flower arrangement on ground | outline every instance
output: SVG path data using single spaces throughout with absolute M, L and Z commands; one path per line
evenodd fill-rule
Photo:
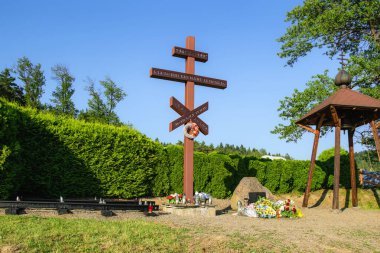
M 302 217 L 303 216 L 302 212 L 298 209 L 296 207 L 293 200 L 288 199 L 286 200 L 280 200 L 274 203 L 273 204 L 274 209 L 276 210 L 276 214 L 278 218 L 283 217 L 287 218 L 291 218 Z
M 275 218 L 273 217 L 282 218 L 280 217 L 289 218 L 298 218 L 303 216 L 301 210 L 297 209 L 293 201 L 289 199 L 285 200 L 281 200 L 274 202 L 268 199 L 264 198 L 259 198 L 257 202 L 251 204 L 243 208 L 239 202 L 240 206 L 238 209 L 238 214 L 245 216 L 251 217 L 270 218 Z
M 259 198 L 259 199 L 255 204 L 255 208 L 256 212 L 260 218 L 272 218 L 276 217 L 276 212 L 273 208 L 272 206 L 273 204 L 269 199 L 263 198 Z

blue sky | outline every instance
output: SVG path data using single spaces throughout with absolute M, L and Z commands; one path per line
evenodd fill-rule
M 76 1 L 72 0 L 60 1 L 17 1 L 3 0 L 1 5 L 0 26 L 1 35 L 0 46 L 0 69 L 14 66 L 18 58 L 26 56 L 34 63 L 41 63 L 47 80 L 43 102 L 50 102 L 51 94 L 57 84 L 52 78 L 50 68 L 56 64 L 65 64 L 76 79 L 74 84 L 75 92 L 73 99 L 77 109 L 87 108 L 88 93 L 85 89 L 87 76 L 98 82 L 109 76 L 129 95 L 118 105 L 117 113 L 123 122 L 130 123 L 137 129 L 151 138 L 173 143 L 183 139 L 182 128 L 168 132 L 168 124 L 179 116 L 169 106 L 169 99 L 172 95 L 184 103 L 184 84 L 149 78 L 149 68 L 154 67 L 177 71 L 185 71 L 185 60 L 171 56 L 172 46 L 185 47 L 186 36 L 196 36 L 196 50 L 209 53 L 209 59 L 207 63 L 196 62 L 195 74 L 227 80 L 229 86 L 224 90 L 195 86 L 195 107 L 209 100 L 209 110 L 199 117 L 209 125 L 210 132 L 208 136 L 199 135 L 197 140 L 216 145 L 220 142 L 260 149 L 264 148 L 271 153 L 288 153 L 296 159 L 310 159 L 313 137 L 309 132 L 297 143 L 287 143 L 269 132 L 281 121 L 278 115 L 279 100 L 290 95 L 295 88 L 303 89 L 312 76 L 329 68 L 331 77 L 336 75 L 339 64 L 337 60 L 330 60 L 318 50 L 301 59 L 293 68 L 285 67 L 286 61 L 277 56 L 281 45 L 275 40 L 284 34 L 289 24 L 284 22 L 286 13 L 303 2 L 298 0 L 218 1 L 167 1 L 141 1 Z M 319 152 L 333 146 L 333 134 L 320 140 Z M 344 140 L 342 146 L 347 146 Z

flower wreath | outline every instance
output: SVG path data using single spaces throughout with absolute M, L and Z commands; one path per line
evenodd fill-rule
M 197 124 L 192 122 L 190 122 L 186 124 L 184 128 L 184 134 L 187 138 L 192 139 L 193 139 L 198 136 L 199 132 L 199 128 Z

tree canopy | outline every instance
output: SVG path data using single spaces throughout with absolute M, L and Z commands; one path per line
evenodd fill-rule
M 54 105 L 54 111 L 60 114 L 64 114 L 68 115 L 75 116 L 76 112 L 74 104 L 71 98 L 75 90 L 71 87 L 75 79 L 69 72 L 68 67 L 61 65 L 55 65 L 52 69 L 53 75 L 53 79 L 57 81 L 58 85 L 55 90 L 52 94 L 53 98 L 51 100 Z
M 126 93 L 119 87 L 115 84 L 115 83 L 110 77 L 106 77 L 105 80 L 100 81 L 100 83 L 104 88 L 104 94 L 107 100 L 106 109 L 106 119 L 108 124 L 120 124 L 120 122 L 119 118 L 115 112 L 116 105 L 126 97 Z
M 287 65 L 292 66 L 301 58 L 307 55 L 314 49 L 320 49 L 331 59 L 343 52 L 348 58 L 346 69 L 354 78 L 351 86 L 366 94 L 380 99 L 380 0 L 363 1 L 359 0 L 305 0 L 302 6 L 297 6 L 287 14 L 286 22 L 291 22 L 285 34 L 277 40 L 282 43 L 281 50 L 278 54 L 281 58 L 287 59 Z M 294 90 L 292 97 L 285 97 L 280 103 L 278 110 L 282 119 L 289 124 L 280 124 L 271 132 L 278 135 L 287 141 L 296 141 L 301 138 L 305 130 L 299 128 L 293 123 L 317 104 L 329 96 L 335 89 L 332 79 L 327 72 L 315 76 L 306 84 L 307 88 L 303 91 Z
M 119 118 L 115 112 L 116 105 L 125 98 L 126 94 L 121 88 L 117 86 L 113 80 L 109 77 L 106 77 L 105 80 L 100 81 L 100 83 L 104 89 L 104 95 L 106 102 L 103 100 L 101 91 L 97 91 L 95 88 L 95 84 L 93 80 L 88 79 L 89 86 L 87 88 L 90 94 L 90 98 L 88 101 L 88 106 L 89 108 L 79 114 L 79 119 L 83 119 L 87 121 L 94 122 L 98 122 L 117 125 L 120 125 L 121 123 Z
M 25 99 L 23 93 L 23 89 L 15 83 L 16 78 L 11 75 L 12 71 L 11 69 L 7 68 L 6 68 L 1 72 L 0 73 L 0 96 L 3 97 L 9 101 L 11 101 L 19 103 L 20 105 L 24 105 L 25 103 Z
M 21 57 L 23 58 L 18 59 L 17 66 L 17 71 L 19 79 L 24 83 L 26 105 L 35 108 L 41 108 L 41 104 L 40 100 L 44 92 L 43 87 L 45 84 L 45 78 L 40 64 L 35 64 L 37 65 L 32 64 L 30 60 L 26 57 Z

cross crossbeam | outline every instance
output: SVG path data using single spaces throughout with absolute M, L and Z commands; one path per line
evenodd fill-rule
M 170 107 L 179 114 L 182 116 L 169 124 L 169 131 L 172 131 L 180 126 L 185 124 L 191 121 L 195 123 L 199 126 L 200 131 L 205 135 L 208 135 L 208 125 L 200 119 L 198 117 L 199 115 L 208 110 L 208 102 L 205 103 L 198 107 L 193 110 L 190 110 L 187 108 L 180 102 L 175 98 L 171 96 L 170 101 Z
M 184 48 L 178 47 L 174 47 L 172 50 L 172 56 L 183 58 L 192 57 L 196 60 L 194 61 L 206 62 L 208 59 L 208 53 L 201 52 Z
M 193 82 L 198 85 L 215 88 L 221 89 L 225 89 L 227 86 L 227 81 L 219 79 L 212 78 L 201 76 L 190 74 L 179 72 L 168 70 L 156 68 L 151 68 L 150 73 L 150 77 L 167 80 L 181 82 Z

